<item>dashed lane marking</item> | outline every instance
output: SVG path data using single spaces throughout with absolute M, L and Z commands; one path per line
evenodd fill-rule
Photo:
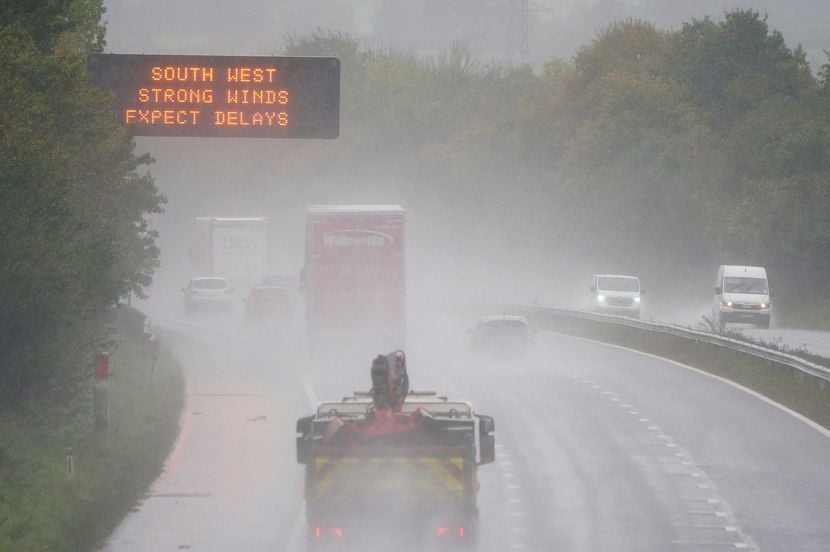
M 649 424 L 644 427 L 647 432 L 640 431 L 639 436 L 644 446 L 651 451 L 654 459 L 668 476 L 677 477 L 676 482 L 680 495 L 686 506 L 685 517 L 676 525 L 682 539 L 673 543 L 683 546 L 701 546 L 719 548 L 725 547 L 758 551 L 757 547 L 747 534 L 738 525 L 728 505 L 704 471 L 696 465 L 688 451 L 679 446 L 670 435 L 666 433 L 655 423 L 650 422 L 648 416 L 638 418 L 639 422 Z M 617 394 L 593 382 L 583 381 L 584 385 L 588 386 L 613 403 L 621 400 Z M 661 446 L 674 450 L 674 454 L 668 455 L 659 453 L 657 447 Z M 692 492 L 688 484 L 683 481 L 696 481 L 697 491 Z M 625 403 L 627 407 L 634 408 L 631 404 Z

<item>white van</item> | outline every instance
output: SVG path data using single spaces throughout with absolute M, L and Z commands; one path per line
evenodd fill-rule
M 600 312 L 640 318 L 640 311 L 641 297 L 644 293 L 640 287 L 639 278 L 632 276 L 604 274 L 593 274 L 591 283 L 592 303 L 591 308 L 596 312 Z
M 715 293 L 712 310 L 712 320 L 721 330 L 729 323 L 750 323 L 759 328 L 769 329 L 770 323 L 770 316 L 771 310 L 770 295 L 766 271 L 763 267 L 724 265 L 719 267 L 715 288 Z

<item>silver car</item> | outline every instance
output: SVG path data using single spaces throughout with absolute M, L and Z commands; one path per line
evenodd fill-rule
M 196 277 L 191 279 L 187 287 L 180 290 L 184 293 L 184 304 L 186 312 L 192 312 L 198 310 L 214 310 L 224 312 L 229 312 L 233 310 L 232 296 L 233 290 L 228 283 L 227 279 L 219 277 Z

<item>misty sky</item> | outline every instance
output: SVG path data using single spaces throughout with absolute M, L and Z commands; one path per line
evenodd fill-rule
M 396 166 L 392 171 L 379 154 L 377 163 L 344 164 L 345 172 L 335 174 L 301 162 L 327 151 L 335 155 L 349 150 L 353 128 L 344 127 L 336 144 L 259 141 L 171 140 L 148 138 L 138 140 L 139 151 L 150 151 L 157 161 L 150 170 L 169 200 L 164 215 L 156 216 L 154 224 L 161 233 L 162 273 L 167 274 L 181 264 L 174 291 L 188 275 L 186 238 L 190 234 L 193 215 L 268 216 L 281 222 L 272 240 L 274 270 L 296 274 L 302 264 L 305 205 L 317 203 L 401 203 L 408 209 L 410 236 L 420 236 L 408 242 L 410 258 L 430 259 L 428 263 L 459 262 L 457 249 L 445 244 L 443 234 L 465 226 L 467 219 L 442 210 L 443 224 L 437 224 L 436 202 L 460 201 L 451 191 L 431 187 Z M 362 45 L 432 53 L 450 47 L 454 41 L 465 42 L 482 55 L 499 61 L 518 62 L 520 58 L 518 0 L 249 0 L 234 3 L 223 0 L 107 0 L 107 51 L 121 53 L 244 55 L 279 55 L 288 34 L 304 35 L 316 28 L 345 31 L 360 39 Z M 663 29 L 676 29 L 685 21 L 709 15 L 721 21 L 724 10 L 750 7 L 768 14 L 769 26 L 782 32 L 789 46 L 805 45 L 814 72 L 823 62 L 822 48 L 830 48 L 830 11 L 823 0 L 647 0 L 531 0 L 526 60 L 537 65 L 556 57 L 568 59 L 612 21 L 626 17 L 650 19 Z M 505 224 L 477 227 L 484 239 L 470 247 L 463 262 L 470 273 L 483 274 L 482 290 L 505 280 L 510 267 L 531 258 L 538 266 L 526 271 L 527 282 L 512 288 L 551 289 L 550 281 L 564 282 L 562 289 L 573 284 L 576 298 L 585 296 L 586 280 L 597 268 L 596 259 L 580 259 L 581 265 L 559 263 L 555 257 L 534 254 L 539 243 L 516 247 L 515 235 L 534 224 L 517 212 L 505 217 Z M 708 291 L 711 268 L 701 264 L 700 288 Z M 480 250 L 483 245 L 501 254 L 496 264 Z M 242 182 L 245 194 L 236 192 Z M 473 209 L 468 217 L 480 218 Z
M 447 48 L 455 41 L 464 42 L 482 55 L 502 61 L 541 63 L 553 57 L 569 59 L 578 47 L 589 42 L 596 33 L 617 18 L 641 18 L 653 21 L 663 29 L 676 29 L 685 21 L 707 15 L 719 20 L 726 9 L 751 8 L 767 14 L 769 26 L 782 32 L 789 46 L 803 45 L 814 71 L 825 61 L 822 50 L 830 47 L 830 11 L 826 0 L 529 0 L 525 42 L 523 42 L 520 0 L 297 0 L 292 1 L 260 0 L 229 2 L 222 0 L 107 0 L 105 18 L 108 23 L 108 50 L 117 53 L 264 55 L 279 53 L 287 33 L 305 34 L 316 28 L 346 31 L 370 46 L 414 50 L 430 53 Z

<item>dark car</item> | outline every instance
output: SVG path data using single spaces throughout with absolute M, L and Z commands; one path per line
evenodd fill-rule
M 283 287 L 296 290 L 298 286 L 298 279 L 294 276 L 286 274 L 270 274 L 263 277 L 259 285 L 266 286 Z
M 471 331 L 473 344 L 476 348 L 483 349 L 503 350 L 512 349 L 523 350 L 534 345 L 537 331 L 530 327 L 525 317 L 517 315 L 496 315 L 482 317 Z
M 285 321 L 291 319 L 294 309 L 292 297 L 288 289 L 282 286 L 258 285 L 252 288 L 247 298 L 243 300 L 245 304 L 245 322 L 268 321 Z

